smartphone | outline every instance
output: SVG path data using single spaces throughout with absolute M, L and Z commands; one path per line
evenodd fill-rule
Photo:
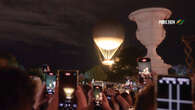
M 64 70 L 60 70 L 59 72 L 58 70 L 59 76 L 59 110 L 76 110 L 77 106 L 75 94 L 76 89 L 78 84 L 78 79 L 79 81 L 78 77 L 79 71 L 77 70 L 67 70 L 69 71 Z
M 160 110 L 192 110 L 192 90 L 191 79 L 187 77 L 183 77 L 167 76 L 158 76 L 157 89 L 157 109 Z
M 54 94 L 55 93 L 56 81 L 57 77 L 55 73 L 51 72 L 47 72 L 46 74 L 45 72 L 45 78 L 46 86 L 46 90 L 47 94 Z
M 151 74 L 151 62 L 150 58 L 140 58 L 138 59 L 137 59 L 139 71 L 139 74 L 143 75 L 147 75 Z
M 148 80 L 152 80 L 151 67 L 151 62 L 150 58 L 138 58 L 137 60 L 138 64 L 139 74 L 139 81 L 140 83 L 145 85 L 146 84 Z
M 95 81 L 93 85 L 93 95 L 95 99 L 95 105 L 97 106 L 101 106 L 102 105 L 103 95 L 102 93 L 104 92 L 102 92 L 103 90 L 104 85 L 102 81 Z

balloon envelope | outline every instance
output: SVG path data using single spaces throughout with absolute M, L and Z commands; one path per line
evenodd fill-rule
M 105 60 L 106 59 L 111 59 L 112 57 L 120 46 L 122 44 L 123 40 L 124 39 L 114 38 L 106 38 L 103 37 L 101 38 L 94 39 L 95 42 L 102 54 Z
M 108 60 L 111 59 L 124 40 L 124 30 L 122 26 L 118 23 L 114 22 L 103 22 L 103 23 L 96 25 L 96 26 L 93 33 L 94 41 L 98 47 L 102 54 L 104 58 L 104 59 Z

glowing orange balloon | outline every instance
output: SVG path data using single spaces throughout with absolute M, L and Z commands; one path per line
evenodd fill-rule
M 103 61 L 103 63 L 106 62 L 104 63 L 109 62 L 107 63 L 111 64 L 114 62 L 111 60 L 114 55 L 122 43 L 123 43 L 125 34 L 124 31 L 123 27 L 118 23 L 114 22 L 103 22 L 101 23 L 96 25 L 94 29 L 93 35 L 94 41 L 99 49 L 105 60 L 106 61 Z

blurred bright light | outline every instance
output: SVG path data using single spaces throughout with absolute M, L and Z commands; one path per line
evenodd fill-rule
M 64 92 L 66 96 L 67 99 L 72 99 L 72 95 L 75 89 L 73 88 L 64 88 Z
M 111 59 L 112 57 L 120 46 L 122 44 L 123 40 L 122 38 L 112 37 L 114 38 L 110 37 L 97 37 L 99 38 L 94 38 L 94 40 L 99 49 L 104 57 L 104 59 Z
M 114 61 L 112 60 L 104 60 L 102 63 L 105 65 L 110 65 L 114 64 Z
M 97 46 L 100 48 L 107 50 L 112 50 L 117 48 L 122 44 L 123 40 L 124 39 L 116 38 L 108 38 L 110 37 L 106 38 L 107 37 L 103 38 L 105 37 L 101 37 L 99 38 L 95 38 L 94 40 Z
M 99 49 L 101 53 L 104 58 L 105 59 L 109 60 L 112 59 L 112 58 L 122 43 L 123 43 L 125 34 L 123 27 L 121 24 L 115 21 L 110 20 L 106 20 L 108 21 L 105 21 L 97 23 L 93 31 L 93 38 L 95 39 L 93 39 L 95 43 Z M 102 61 L 107 64 L 107 63 L 109 64 L 114 62 L 108 61 Z
M 147 66 L 143 71 L 143 74 L 149 75 L 150 74 L 149 69 Z

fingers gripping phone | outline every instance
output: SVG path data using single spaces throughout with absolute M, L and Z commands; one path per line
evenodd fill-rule
M 76 70 L 72 70 L 64 71 L 66 70 L 62 70 L 58 72 L 59 74 L 59 110 L 76 110 L 77 106 L 76 100 L 75 93 L 78 83 L 78 71 Z

